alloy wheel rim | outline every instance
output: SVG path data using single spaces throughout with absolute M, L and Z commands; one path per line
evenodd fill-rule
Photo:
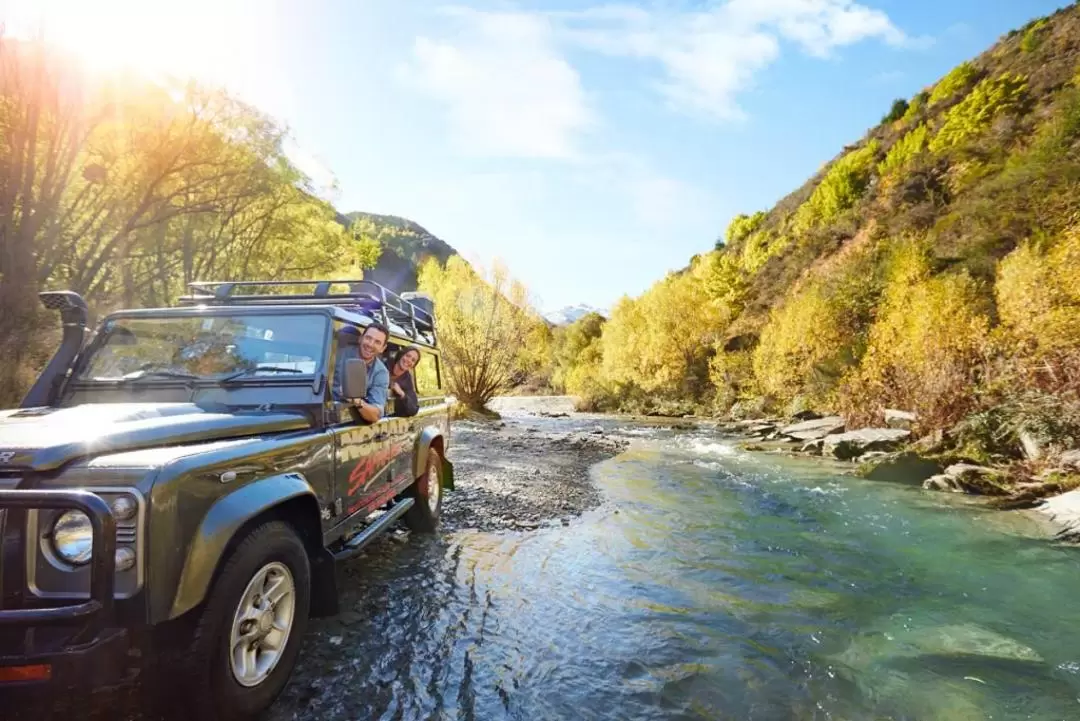
M 296 589 L 292 573 L 284 564 L 276 561 L 264 565 L 249 581 L 234 615 L 230 637 L 229 649 L 230 665 L 234 677 L 239 684 L 246 687 L 254 687 L 264 682 L 277 666 L 289 641 L 295 617 Z

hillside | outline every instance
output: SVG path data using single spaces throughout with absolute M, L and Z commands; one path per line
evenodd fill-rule
M 350 226 L 358 222 L 365 226 L 364 233 L 378 240 L 382 248 L 376 267 L 364 271 L 365 278 L 375 281 L 397 292 L 417 290 L 417 270 L 427 258 L 434 257 L 444 264 L 449 257 L 458 253 L 455 249 L 413 221 L 395 216 L 352 211 L 338 218 L 343 225 Z
M 983 54 L 959 66 L 915 96 L 882 109 L 884 119 L 771 209 L 735 217 L 717 247 L 692 258 L 687 269 L 667 276 L 638 298 L 622 299 L 566 389 L 592 407 L 745 415 L 794 413 L 803 409 L 841 412 L 857 423 L 882 423 L 886 407 L 917 412 L 919 434 L 981 426 L 986 444 L 1016 449 L 1016 434 L 1029 431 L 1064 444 L 1080 444 L 1080 91 L 1080 9 L 1075 5 L 1009 33 Z M 655 348 L 642 340 L 662 337 L 671 341 Z

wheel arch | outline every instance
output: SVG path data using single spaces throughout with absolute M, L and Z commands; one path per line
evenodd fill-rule
M 166 615 L 161 621 L 177 619 L 202 604 L 234 548 L 256 527 L 274 520 L 284 521 L 294 528 L 304 544 L 311 564 L 311 616 L 331 615 L 337 611 L 336 575 L 332 555 L 323 547 L 319 503 L 311 487 L 301 474 L 291 473 L 266 478 L 250 483 L 217 501 L 205 515 L 190 545 L 175 593 Z
M 425 471 L 427 466 L 428 450 L 435 449 L 441 458 L 446 458 L 445 449 L 446 445 L 445 437 L 440 426 L 432 425 L 424 428 L 418 436 L 413 465 L 413 478 L 419 478 Z

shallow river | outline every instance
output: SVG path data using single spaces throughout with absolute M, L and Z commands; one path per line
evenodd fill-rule
M 271 715 L 276 719 L 716 719 L 785 721 L 799 719 L 1079 719 L 1080 708 L 1080 553 L 1028 537 L 1021 525 L 957 500 L 906 486 L 860 481 L 818 463 L 739 451 L 709 432 L 656 431 L 612 421 L 550 421 L 532 418 L 528 424 L 598 425 L 636 438 L 634 448 L 593 468 L 608 502 L 567 526 L 524 533 L 458 533 L 435 539 L 383 544 L 354 566 L 344 618 L 316 625 L 308 641 L 336 658 L 332 671 L 301 677 Z

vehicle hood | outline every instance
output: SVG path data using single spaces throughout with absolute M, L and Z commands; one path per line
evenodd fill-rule
M 312 425 L 304 414 L 284 412 L 220 412 L 189 403 L 122 403 L 118 404 L 88 404 L 66 408 L 37 408 L 0 411 L 0 469 L 24 468 L 39 471 L 52 470 L 78 458 L 106 453 L 245 436 L 264 433 L 306 429 Z

